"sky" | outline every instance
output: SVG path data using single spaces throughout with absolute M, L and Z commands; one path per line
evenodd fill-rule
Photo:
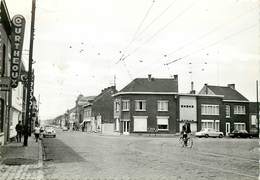
M 254 0 L 126 0 L 36 0 L 36 15 L 34 49 L 33 54 L 35 74 L 35 97 L 40 100 L 40 119 L 54 118 L 64 113 L 68 109 L 73 107 L 79 94 L 86 96 L 98 95 L 102 89 L 115 84 L 119 91 L 135 78 L 143 78 L 150 74 L 155 78 L 171 78 L 174 74 L 178 74 L 179 82 L 179 92 L 186 93 L 190 91 L 190 83 L 194 81 L 194 88 L 198 92 L 205 83 L 212 85 L 225 86 L 232 83 L 236 85 L 236 89 L 251 101 L 256 101 L 256 80 L 260 80 L 260 0 Z M 5 0 L 11 17 L 17 14 L 22 14 L 26 19 L 26 27 L 23 58 L 24 63 L 28 68 L 28 56 L 30 29 L 31 6 L 32 0 Z

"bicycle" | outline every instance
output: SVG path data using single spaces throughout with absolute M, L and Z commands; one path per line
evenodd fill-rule
M 180 143 L 182 147 L 192 148 L 193 144 L 193 140 L 191 136 L 186 137 L 188 138 L 183 138 L 183 137 L 182 135 L 179 139 L 179 143 Z M 185 142 L 186 140 L 186 144 Z

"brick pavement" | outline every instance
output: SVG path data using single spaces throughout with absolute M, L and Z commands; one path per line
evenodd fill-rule
M 3 180 L 38 180 L 44 179 L 42 167 L 43 167 L 42 158 L 42 145 L 40 140 L 37 144 L 35 141 L 33 137 L 29 137 L 28 140 L 28 145 L 27 147 L 23 147 L 22 143 L 18 143 L 14 142 L 10 143 L 9 144 L 4 146 L 0 146 L 0 179 Z

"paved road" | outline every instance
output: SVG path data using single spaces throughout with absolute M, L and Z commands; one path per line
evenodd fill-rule
M 43 142 L 46 154 L 46 160 L 44 163 L 44 177 L 47 179 L 126 179 L 221 179 L 258 179 L 259 169 L 259 148 L 257 139 L 224 139 L 212 138 L 204 139 L 194 138 L 194 147 L 190 149 L 180 147 L 177 138 L 147 137 L 120 136 L 105 136 L 89 134 L 81 132 L 58 132 L 57 138 L 45 138 Z

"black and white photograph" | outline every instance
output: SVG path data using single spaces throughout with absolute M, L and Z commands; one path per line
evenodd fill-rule
M 259 139 L 260 93 L 260 0 L 0 0 L 0 180 L 234 180 L 260 180 L 260 143 Z

